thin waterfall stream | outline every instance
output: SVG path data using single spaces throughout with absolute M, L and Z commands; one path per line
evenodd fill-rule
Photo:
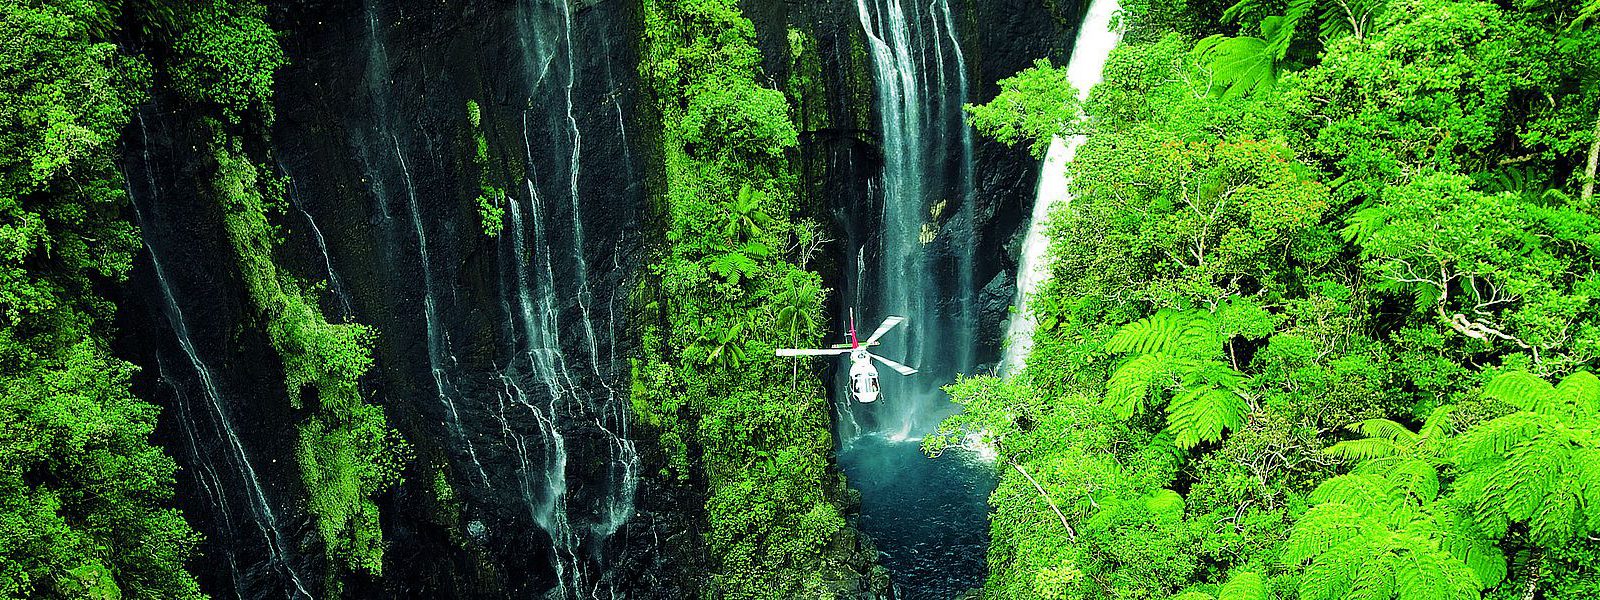
M 263 591 L 260 587 L 272 588 L 289 598 L 314 598 L 292 558 L 293 536 L 269 498 L 236 425 L 232 405 L 219 386 L 212 367 L 205 361 L 190 334 L 190 329 L 177 293 L 152 241 L 154 222 L 146 218 L 160 193 L 149 152 L 151 137 L 142 114 L 134 115 L 140 134 L 139 168 L 144 172 L 145 189 L 137 191 L 128 176 L 128 195 L 163 303 L 161 308 L 177 344 L 193 370 L 203 399 L 203 416 L 196 420 L 196 411 L 179 382 L 166 367 L 165 362 L 160 362 L 159 380 L 173 391 L 173 400 L 183 417 L 182 424 L 190 460 L 202 466 L 196 478 L 198 485 L 221 510 L 220 533 L 227 538 L 220 542 L 228 562 L 233 593 L 241 599 Z M 263 573 L 251 564 L 241 565 L 233 543 L 243 536 L 226 501 L 228 490 L 241 489 L 246 498 L 245 515 L 261 536 L 267 573 Z M 195 426 L 202 423 L 208 425 L 206 432 Z M 218 470 L 218 462 L 224 463 L 226 472 Z M 220 457 L 210 450 L 222 447 Z
M 1035 316 L 1027 309 L 1028 300 L 1048 278 L 1049 218 L 1053 210 L 1065 206 L 1071 199 L 1066 170 L 1078 148 L 1087 138 L 1086 134 L 1053 137 L 1041 169 L 1037 194 L 1019 263 L 1017 293 L 1014 305 L 1018 310 L 1008 325 L 1007 342 L 1001 364 L 1002 373 L 1016 373 L 1024 368 L 1037 324 Z M 1090 89 L 1101 81 L 1105 65 L 1113 48 L 1119 43 L 1121 34 L 1112 27 L 1112 21 L 1120 8 L 1118 0 L 1093 0 L 1081 26 L 1068 67 L 1068 78 L 1081 100 L 1087 99 Z

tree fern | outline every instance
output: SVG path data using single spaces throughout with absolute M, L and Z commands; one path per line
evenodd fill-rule
M 1224 429 L 1238 429 L 1243 425 L 1249 407 L 1236 391 L 1212 387 L 1188 389 L 1175 397 L 1167 406 L 1168 424 L 1175 434 L 1174 443 L 1181 448 L 1191 448 L 1202 442 L 1220 442 Z
M 1359 439 L 1341 441 L 1326 449 L 1326 453 L 1342 458 L 1356 461 L 1400 457 L 1417 457 L 1436 463 L 1442 458 L 1450 430 L 1449 419 L 1455 410 L 1455 405 L 1446 405 L 1435 409 L 1417 432 L 1412 432 L 1403 425 L 1389 419 L 1368 419 L 1352 424 L 1349 429 L 1366 437 Z
M 1470 429 L 1455 445 L 1451 455 L 1463 473 L 1457 483 L 1457 494 L 1473 511 L 1478 525 L 1490 534 L 1500 535 L 1514 522 L 1526 523 L 1533 541 L 1545 547 L 1557 547 L 1577 537 L 1600 532 L 1600 456 L 1600 413 L 1595 407 L 1600 398 L 1600 383 L 1591 373 L 1579 372 L 1552 386 L 1532 374 L 1511 372 L 1499 375 L 1483 388 L 1483 394 L 1521 409 Z
M 1265 580 L 1260 573 L 1248 570 L 1233 573 L 1218 595 L 1217 600 L 1269 600 L 1270 596 L 1267 589 Z
M 1417 493 L 1408 482 L 1374 472 L 1339 476 L 1322 483 L 1309 497 L 1313 505 L 1296 525 L 1285 545 L 1284 562 L 1302 569 L 1299 592 L 1302 600 L 1342 600 L 1348 598 L 1367 598 L 1379 600 L 1477 600 L 1480 590 L 1496 583 L 1495 572 L 1503 579 L 1504 561 L 1502 556 L 1498 572 L 1493 564 L 1496 555 L 1484 549 L 1494 544 L 1469 527 L 1456 527 L 1447 504 L 1434 501 L 1437 494 Z M 1410 464 L 1434 469 L 1419 459 L 1410 459 Z M 1469 559 L 1479 564 L 1477 568 L 1468 566 Z
M 1132 354 L 1131 358 L 1118 367 L 1109 379 L 1104 404 L 1120 418 L 1126 419 L 1142 413 L 1148 405 L 1158 403 L 1170 391 L 1172 395 L 1166 407 L 1168 427 L 1178 448 L 1189 449 L 1201 443 L 1220 441 L 1225 430 L 1241 428 L 1250 409 L 1243 396 L 1244 375 L 1220 360 L 1225 340 L 1218 319 L 1211 312 L 1162 310 L 1153 315 L 1122 327 L 1107 344 L 1108 351 Z

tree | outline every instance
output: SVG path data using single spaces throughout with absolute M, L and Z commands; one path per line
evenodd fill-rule
M 984 134 L 1010 146 L 1028 142 L 1030 153 L 1036 158 L 1042 158 L 1053 137 L 1068 134 L 1081 115 L 1079 92 L 1071 85 L 1067 68 L 1053 66 L 1048 60 L 1040 59 L 1032 67 L 999 82 L 1001 92 L 987 104 L 966 106 L 971 124 Z
M 43 1 L 0 3 L 0 159 L 0 597 L 201 598 L 196 580 L 184 570 L 200 539 L 172 506 L 176 464 L 151 442 L 158 409 L 133 395 L 128 384 L 135 367 L 109 353 L 113 307 L 101 294 L 124 280 L 140 243 L 133 227 L 120 215 L 128 199 L 115 159 L 117 141 L 147 92 L 152 72 L 144 59 L 122 54 L 110 40 L 122 15 L 112 3 Z
M 1554 386 L 1527 372 L 1511 371 L 1498 376 L 1483 388 L 1483 395 L 1515 407 L 1516 411 L 1471 428 L 1456 442 L 1451 455 L 1461 472 L 1458 491 L 1485 530 L 1497 536 L 1504 535 L 1513 523 L 1526 523 L 1532 541 L 1547 549 L 1600 531 L 1600 465 L 1600 379 L 1585 370 L 1572 374 Z
M 735 242 L 748 240 L 761 233 L 771 219 L 766 213 L 762 212 L 761 207 L 766 198 L 766 194 L 748 184 L 743 184 L 734 201 L 726 205 L 726 223 L 724 227 L 724 235 Z
M 1338 600 L 1355 596 L 1385 600 L 1477 600 L 1480 590 L 1498 584 L 1505 574 L 1505 559 L 1492 541 L 1477 534 L 1469 519 L 1463 519 L 1446 503 L 1438 502 L 1437 488 L 1417 487 L 1370 472 L 1338 476 L 1319 485 L 1310 497 L 1311 509 L 1297 522 L 1285 548 L 1284 563 L 1303 568 L 1299 586 L 1300 599 L 1309 600 Z

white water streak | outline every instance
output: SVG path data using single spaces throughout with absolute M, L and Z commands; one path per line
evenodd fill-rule
M 1049 277 L 1049 218 L 1053 212 L 1068 205 L 1071 198 L 1066 170 L 1078 148 L 1087 138 L 1083 135 L 1073 135 L 1066 138 L 1054 137 L 1042 166 L 1037 195 L 1023 249 L 1017 276 L 1017 295 L 1013 305 L 1018 308 L 1008 327 L 1007 344 L 1001 364 L 1002 373 L 1013 374 L 1021 371 L 1032 348 L 1037 321 L 1027 306 L 1032 297 Z M 1110 53 L 1120 40 L 1120 32 L 1112 29 L 1112 18 L 1119 9 L 1118 0 L 1094 0 L 1081 26 L 1068 67 L 1068 78 L 1078 93 L 1080 100 L 1087 98 L 1090 89 L 1101 81 L 1104 67 Z

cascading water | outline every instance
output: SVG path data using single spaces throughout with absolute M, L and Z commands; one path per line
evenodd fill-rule
M 972 132 L 961 110 L 968 97 L 967 67 L 948 0 L 934 0 L 926 6 L 900 0 L 856 0 L 860 22 L 867 37 L 874 78 L 884 166 L 881 181 L 868 183 L 869 195 L 881 203 L 881 214 L 856 216 L 867 221 L 847 262 L 858 279 L 846 295 L 847 304 L 858 309 L 857 326 L 865 336 L 888 314 L 906 316 L 909 321 L 883 338 L 876 352 L 921 369 L 921 373 L 905 378 L 883 369 L 881 400 L 868 406 L 852 402 L 844 380 L 835 387 L 840 406 L 841 467 L 862 495 L 861 528 L 876 540 L 901 598 L 945 600 L 983 583 L 987 542 L 987 496 L 993 485 L 990 469 L 976 454 L 955 451 L 930 461 L 921 454 L 919 440 L 957 409 L 940 387 L 977 368 L 977 297 L 973 283 L 974 165 Z
M 616 390 L 619 371 L 614 345 L 616 289 L 606 289 L 604 303 L 597 303 L 584 231 L 583 172 L 584 132 L 578 119 L 574 91 L 580 74 L 572 7 L 567 0 L 527 0 L 519 6 L 520 41 L 527 80 L 528 108 L 521 109 L 525 197 L 507 197 L 510 230 L 502 244 L 505 306 L 514 353 L 501 375 L 509 399 L 531 415 L 543 442 L 541 462 L 529 460 L 522 446 L 515 448 L 522 460 L 538 467 L 521 472 L 532 518 L 550 535 L 560 597 L 599 596 L 603 587 L 615 595 L 615 584 L 597 572 L 600 545 L 631 516 L 639 479 L 639 454 L 627 434 L 626 407 Z M 574 471 L 571 455 L 604 464 L 603 483 L 597 490 L 579 491 L 572 482 L 585 474 Z M 625 137 L 623 107 L 612 97 L 617 134 Z M 596 326 L 597 307 L 605 306 L 604 329 Z M 608 85 L 614 85 L 608 62 L 602 66 Z M 620 256 L 614 256 L 607 267 L 620 267 Z M 623 241 L 604 249 L 616 253 Z M 631 165 L 624 138 L 624 160 Z
M 315 245 L 320 254 L 328 280 L 329 291 L 333 294 L 339 305 L 339 317 L 347 321 L 353 317 L 354 311 L 349 294 L 335 269 L 327 245 L 326 239 L 315 219 L 300 203 L 298 186 L 285 166 L 279 163 L 279 172 L 289 183 L 287 194 L 290 205 L 303 217 L 312 234 Z
M 967 99 L 967 70 L 947 0 L 935 0 L 926 7 L 897 0 L 857 0 L 860 21 L 867 35 L 875 79 L 884 162 L 876 238 L 863 244 L 867 286 L 852 291 L 860 328 L 868 332 L 890 313 L 909 318 L 905 326 L 883 338 L 879 353 L 921 369 L 923 374 L 913 378 L 885 377 L 882 385 L 886 403 L 854 409 L 864 431 L 900 440 L 918 438 L 954 410 L 940 386 L 976 366 L 976 294 L 972 280 L 973 162 L 972 131 L 965 123 L 961 107 Z
M 135 115 L 141 135 L 140 169 L 144 172 L 145 188 L 138 191 L 129 177 L 127 190 L 161 297 L 163 313 L 186 360 L 193 369 L 204 404 L 198 412 L 176 378 L 172 377 L 158 353 L 159 379 L 171 389 L 186 444 L 187 464 L 197 466 L 195 480 L 203 495 L 217 510 L 218 543 L 228 562 L 232 590 L 239 599 L 266 594 L 297 598 L 314 598 L 291 559 L 292 541 L 268 496 L 234 421 L 233 410 L 218 384 L 211 367 L 204 361 L 192 337 L 182 306 L 150 236 L 154 235 L 154 223 L 146 219 L 160 193 L 150 157 L 150 137 L 142 115 Z M 262 537 L 260 545 L 246 541 L 228 499 L 230 493 L 241 493 L 245 498 L 244 515 Z M 263 549 L 265 573 L 254 564 L 240 564 L 240 547 Z
M 1050 242 L 1047 227 L 1051 212 L 1067 204 L 1071 198 L 1066 170 L 1079 146 L 1086 141 L 1086 135 L 1053 138 L 1042 167 L 1037 194 L 1019 265 L 1017 295 L 1014 304 L 1019 309 L 1008 326 L 1007 342 L 1001 365 L 1002 373 L 1020 373 L 1033 344 L 1033 334 L 1038 321 L 1027 307 L 1028 301 L 1048 277 L 1047 256 Z M 1101 81 L 1104 67 L 1110 53 L 1120 40 L 1120 32 L 1112 29 L 1112 20 L 1119 8 L 1118 0 L 1094 0 L 1081 26 L 1068 66 L 1068 77 L 1081 100 L 1086 99 L 1091 88 Z

